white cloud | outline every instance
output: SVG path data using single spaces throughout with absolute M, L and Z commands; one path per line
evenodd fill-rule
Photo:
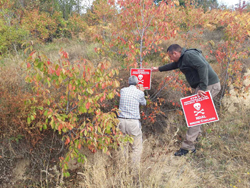
M 242 5 L 244 0 L 223 0 L 218 0 L 219 5 L 226 5 L 228 7 L 232 7 L 233 5 L 233 7 L 237 4 L 239 4 L 239 1 L 241 1 L 241 3 Z M 246 3 L 250 3 L 250 0 L 245 0 Z
M 88 8 L 90 8 L 94 0 L 82 0 L 83 12 L 84 14 Z

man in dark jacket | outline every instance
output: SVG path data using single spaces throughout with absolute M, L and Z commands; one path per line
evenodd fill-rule
M 195 93 L 199 96 L 204 96 L 206 90 L 209 90 L 212 96 L 215 97 L 219 92 L 221 88 L 219 78 L 215 72 L 203 56 L 201 51 L 196 49 L 187 49 L 183 48 L 177 44 L 173 44 L 168 47 L 167 52 L 170 58 L 173 62 L 160 67 L 152 67 L 152 72 L 163 71 L 168 71 L 176 69 L 180 69 L 181 72 L 185 75 L 186 79 L 191 87 L 195 89 Z M 193 154 L 195 151 L 195 142 L 197 138 L 201 132 L 201 125 L 197 125 L 199 126 L 189 127 L 187 132 L 186 137 L 182 144 L 181 148 L 175 153 L 175 156 L 179 156 L 186 155 L 190 150 Z

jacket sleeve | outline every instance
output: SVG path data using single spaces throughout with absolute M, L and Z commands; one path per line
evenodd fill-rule
M 163 66 L 159 67 L 159 71 L 161 72 L 164 71 L 168 71 L 173 70 L 178 68 L 178 63 L 174 62 L 167 64 Z
M 198 73 L 199 77 L 199 83 L 198 87 L 202 90 L 205 91 L 207 89 L 208 83 L 208 67 L 207 62 L 203 59 L 201 54 L 197 55 L 191 54 L 187 54 L 187 59 L 189 63 L 189 67 L 190 66 L 195 69 Z

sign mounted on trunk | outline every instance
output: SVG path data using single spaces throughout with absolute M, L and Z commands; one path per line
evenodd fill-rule
M 131 68 L 130 72 L 130 76 L 135 75 L 138 79 L 139 82 L 137 83 L 143 85 L 144 89 L 146 90 L 150 90 L 151 88 L 151 69 L 141 69 Z

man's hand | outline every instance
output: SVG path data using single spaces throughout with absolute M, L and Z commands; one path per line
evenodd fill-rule
M 158 67 L 151 67 L 152 72 L 158 72 L 159 71 Z
M 205 91 L 199 90 L 198 89 L 197 94 L 199 97 L 204 97 L 206 95 Z
M 142 84 L 138 84 L 137 86 L 137 90 L 138 89 L 144 92 L 145 90 Z

